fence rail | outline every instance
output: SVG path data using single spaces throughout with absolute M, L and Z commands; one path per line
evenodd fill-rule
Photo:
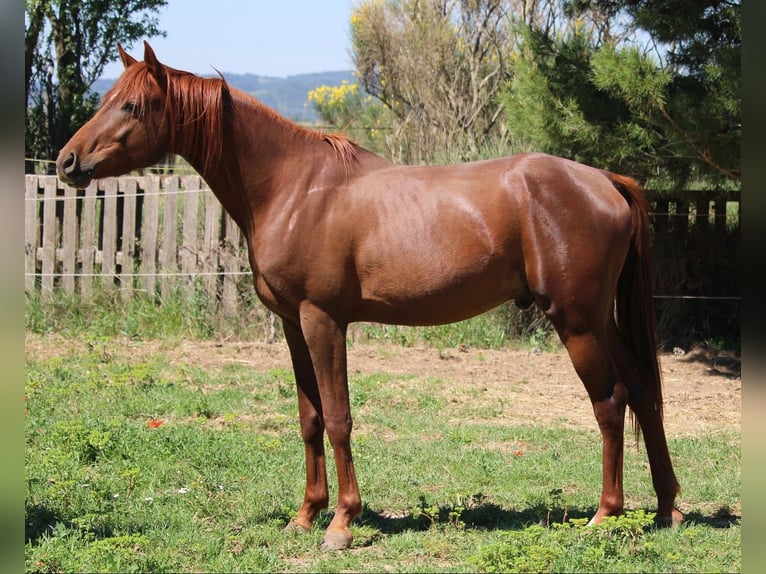
M 152 175 L 111 178 L 95 181 L 85 190 L 77 190 L 61 183 L 56 176 L 25 175 L 25 287 L 27 291 L 49 292 L 55 288 L 87 295 L 96 282 L 113 286 L 128 299 L 135 289 L 166 295 L 167 290 L 201 281 L 210 300 L 217 303 L 225 314 L 235 314 L 240 306 L 238 284 L 251 273 L 244 239 L 238 227 L 198 175 Z M 738 223 L 740 211 L 740 192 L 680 191 L 672 194 L 650 196 L 655 242 L 660 241 L 666 233 L 681 241 L 693 229 L 717 237 L 724 234 L 733 217 Z M 678 293 L 679 298 L 690 294 Z

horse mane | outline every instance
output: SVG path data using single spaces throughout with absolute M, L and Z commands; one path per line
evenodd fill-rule
M 172 125 L 184 125 L 184 129 L 170 131 L 174 134 L 179 133 L 181 141 L 176 142 L 181 149 L 197 149 L 205 143 L 206 150 L 203 160 L 203 170 L 210 171 L 223 155 L 226 108 L 231 109 L 226 103 L 229 97 L 229 86 L 223 78 L 204 78 L 188 73 L 168 74 L 168 95 L 166 109 Z
M 170 125 L 170 136 L 169 149 L 198 149 L 205 145 L 206 149 L 200 169 L 207 170 L 214 167 L 223 152 L 224 134 L 229 86 L 223 78 L 204 78 L 165 66 L 165 79 L 168 96 L 165 100 L 165 117 Z M 104 99 L 115 97 L 133 98 L 138 107 L 140 113 L 145 113 L 148 108 L 153 79 L 147 66 L 134 65 L 127 68 L 120 81 L 105 95 Z M 182 130 L 172 129 L 177 126 L 184 126 Z
M 322 138 L 331 145 L 337 156 L 344 166 L 347 173 L 351 167 L 357 162 L 359 149 L 358 145 L 344 135 L 335 133 L 329 133 L 321 132 L 315 132 L 317 136 Z
M 227 124 L 235 126 L 231 119 L 232 112 L 230 88 L 223 76 L 208 78 L 164 66 L 167 93 L 165 116 L 170 125 L 170 136 L 169 149 L 200 149 L 204 144 L 206 151 L 200 169 L 207 171 L 213 168 L 223 153 L 224 133 Z M 275 111 L 253 98 L 260 111 L 273 121 L 286 127 L 296 133 L 311 139 L 325 141 L 330 145 L 348 173 L 358 158 L 359 146 L 344 135 L 311 130 L 292 122 Z M 148 108 L 153 79 L 146 65 L 134 65 L 128 67 L 119 81 L 104 95 L 104 101 L 115 97 L 132 100 L 137 106 L 139 113 L 145 113 Z M 180 130 L 173 128 L 183 126 Z
M 252 98 L 258 108 L 260 113 L 268 117 L 270 121 L 278 124 L 296 134 L 307 139 L 317 141 L 323 141 L 329 144 L 332 148 L 337 158 L 343 165 L 347 173 L 358 160 L 359 146 L 352 140 L 343 134 L 326 132 L 322 130 L 312 130 L 291 121 L 253 97 Z

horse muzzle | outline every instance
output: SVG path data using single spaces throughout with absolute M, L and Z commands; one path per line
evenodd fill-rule
M 83 169 L 78 154 L 73 151 L 62 150 L 57 159 L 56 164 L 58 177 L 65 183 L 79 189 L 87 187 L 93 178 L 94 168 Z

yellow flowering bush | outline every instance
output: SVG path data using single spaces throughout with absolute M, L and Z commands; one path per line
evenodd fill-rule
M 321 85 L 308 93 L 308 103 L 313 105 L 324 122 L 342 131 L 352 131 L 351 138 L 378 152 L 383 152 L 385 143 L 384 131 L 390 127 L 391 121 L 389 110 L 362 91 L 358 83 L 350 83 L 345 80 L 338 86 Z

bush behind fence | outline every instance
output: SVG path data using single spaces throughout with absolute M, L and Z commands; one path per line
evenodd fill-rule
M 86 190 L 77 190 L 61 183 L 56 176 L 25 175 L 25 290 L 31 294 L 60 291 L 86 297 L 95 289 L 114 289 L 127 301 L 138 291 L 163 299 L 180 289 L 195 295 L 201 288 L 212 313 L 228 318 L 254 309 L 251 272 L 244 236 L 199 175 L 161 175 L 127 176 L 93 181 Z M 685 191 L 651 197 L 654 244 L 655 286 L 661 339 L 670 340 L 718 338 L 739 339 L 739 192 Z

